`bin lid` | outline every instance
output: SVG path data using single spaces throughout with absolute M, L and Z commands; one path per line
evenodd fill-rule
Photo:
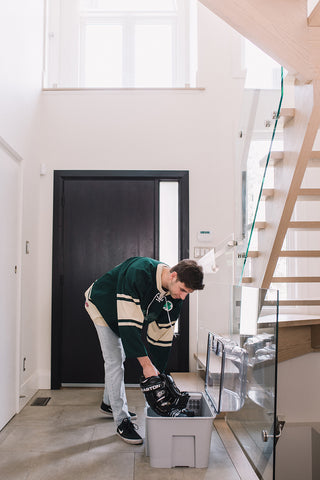
M 206 368 L 205 391 L 215 413 L 236 411 L 242 408 L 245 400 L 248 358 L 246 350 L 240 347 L 234 342 L 227 338 L 222 337 L 209 331 L 208 336 Z

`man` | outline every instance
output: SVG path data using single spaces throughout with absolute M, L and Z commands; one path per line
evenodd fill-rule
M 183 260 L 171 268 L 156 260 L 145 257 L 132 257 L 108 272 L 93 283 L 85 293 L 85 307 L 95 325 L 99 339 L 104 360 L 105 372 L 105 386 L 101 410 L 109 416 L 114 418 L 117 428 L 117 433 L 126 443 L 141 444 L 143 440 L 136 431 L 135 426 L 131 421 L 137 416 L 128 410 L 124 381 L 124 370 L 123 363 L 126 358 L 137 358 L 141 366 L 144 378 L 155 376 L 164 371 L 171 348 L 174 331 L 174 325 L 179 315 L 182 303 L 190 292 L 204 288 L 202 268 L 193 260 Z M 143 342 L 141 334 L 145 323 L 147 327 L 148 353 Z

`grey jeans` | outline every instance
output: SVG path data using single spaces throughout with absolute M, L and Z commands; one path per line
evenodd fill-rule
M 103 398 L 104 403 L 111 406 L 113 413 L 114 421 L 118 427 L 124 418 L 130 418 L 127 402 L 124 381 L 124 367 L 123 363 L 125 359 L 125 355 L 121 339 L 113 332 L 109 326 L 101 324 L 105 323 L 100 313 L 92 302 L 88 298 L 88 292 L 85 293 L 86 299 L 85 307 L 87 311 L 94 323 L 98 336 L 104 361 L 105 379 L 105 384 Z

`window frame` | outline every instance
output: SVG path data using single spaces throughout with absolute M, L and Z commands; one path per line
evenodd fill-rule
M 195 0 L 176 0 L 177 12 L 170 11 L 128 12 L 105 12 L 88 10 L 80 12 L 77 7 L 77 0 L 68 2 L 48 0 L 47 8 L 46 43 L 46 53 L 44 77 L 44 88 L 65 89 L 93 89 L 85 86 L 83 66 L 83 49 L 84 41 L 83 30 L 85 26 L 95 22 L 100 25 L 105 22 L 119 24 L 130 23 L 131 27 L 135 24 L 164 24 L 164 21 L 171 26 L 173 38 L 172 57 L 172 83 L 169 88 L 185 88 L 196 87 L 196 52 L 191 46 L 190 34 L 196 39 L 196 30 L 195 26 L 196 16 Z M 134 74 L 131 67 L 131 73 L 125 72 L 126 80 L 118 87 L 110 87 L 113 88 L 164 88 L 160 85 L 148 87 L 136 87 L 133 82 Z M 128 67 L 130 63 L 127 52 L 124 64 Z M 111 88 L 103 85 L 100 88 Z M 130 47 L 132 53 L 132 41 Z
M 79 76 L 78 85 L 82 88 L 91 88 L 86 85 L 85 76 L 85 30 L 87 26 L 96 25 L 118 25 L 122 26 L 123 35 L 122 52 L 122 84 L 115 88 L 125 88 L 136 87 L 135 82 L 135 67 L 134 63 L 135 45 L 135 26 L 140 25 L 159 25 L 163 24 L 171 26 L 172 32 L 172 86 L 178 86 L 181 82 L 181 64 L 184 60 L 179 58 L 178 53 L 179 48 L 177 47 L 178 39 L 178 24 L 177 16 L 167 14 L 154 16 L 152 15 L 129 13 L 128 12 L 124 15 L 111 15 L 107 14 L 101 15 L 89 15 L 80 17 L 79 30 L 80 39 L 79 56 Z

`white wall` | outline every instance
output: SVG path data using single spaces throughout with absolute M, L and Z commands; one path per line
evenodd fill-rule
M 50 357 L 50 334 L 52 225 L 53 170 L 58 169 L 158 169 L 186 169 L 190 171 L 190 256 L 196 243 L 196 232 L 204 225 L 214 226 L 214 245 L 232 233 L 234 228 L 233 139 L 241 101 L 241 87 L 243 79 L 232 79 L 232 49 L 235 41 L 234 32 L 205 8 L 199 6 L 199 86 L 205 87 L 205 91 L 163 91 L 45 92 L 42 96 L 32 154 L 35 164 L 46 163 L 48 175 L 36 178 L 40 186 L 38 270 L 39 291 L 37 330 L 41 340 L 39 345 L 40 387 L 49 387 Z M 196 350 L 195 300 L 191 304 L 190 357 Z
M 190 257 L 197 242 L 196 233 L 201 227 L 209 225 L 214 228 L 214 244 L 218 243 L 234 231 L 233 139 L 237 128 L 243 79 L 232 77 L 234 65 L 233 52 L 239 37 L 203 6 L 199 5 L 199 86 L 205 87 L 205 91 L 48 92 L 41 94 L 43 23 L 43 0 L 22 1 L 13 0 L 2 7 L 0 49 L 6 76 L 1 76 L 0 95 L 1 106 L 0 134 L 23 158 L 24 167 L 22 245 L 22 321 L 21 358 L 26 357 L 26 371 L 21 373 L 21 391 L 27 395 L 37 387 L 46 388 L 50 386 L 52 223 L 53 170 L 58 169 L 186 169 L 190 171 Z M 191 308 L 190 357 L 196 350 L 196 301 L 192 299 Z M 40 176 L 40 163 L 46 164 L 47 176 Z M 25 240 L 30 241 L 30 254 L 24 254 Z
M 320 353 L 312 353 L 283 362 L 279 363 L 278 368 L 278 401 L 277 405 L 278 413 L 285 416 L 285 420 L 289 423 L 298 422 L 320 422 L 320 411 L 319 407 L 320 403 L 319 377 L 320 367 Z
M 37 104 L 41 91 L 43 28 L 43 0 L 30 0 L 26 2 L 22 0 L 12 0 L 8 2 L 1 2 L 0 30 L 0 53 L 1 63 L 0 86 L 0 102 L 1 106 L 0 125 L 1 136 L 15 151 L 25 155 L 27 151 L 31 132 L 33 128 L 33 119 L 37 108 Z
M 30 144 L 41 91 L 42 64 L 43 52 L 43 0 L 31 0 L 27 2 L 20 0 L 12 0 L 8 2 L 1 2 L 0 31 L 0 56 L 1 60 L 0 83 L 0 135 L 8 146 L 22 158 L 22 164 L 24 183 L 22 240 L 20 247 L 22 257 L 21 340 L 21 353 L 19 361 L 21 374 L 20 381 L 22 392 L 30 387 L 32 375 L 36 373 L 38 367 L 37 346 L 37 278 L 36 271 L 38 259 L 36 253 L 38 225 L 38 200 L 39 183 L 38 179 L 34 174 L 33 160 L 30 156 Z M 27 257 L 24 253 L 24 244 L 26 239 L 30 240 L 33 247 L 32 253 Z M 26 371 L 22 373 L 22 360 L 25 355 L 27 359 Z M 31 388 L 32 393 L 37 386 L 36 381 Z M 3 230 L 0 235 L 6 235 Z

